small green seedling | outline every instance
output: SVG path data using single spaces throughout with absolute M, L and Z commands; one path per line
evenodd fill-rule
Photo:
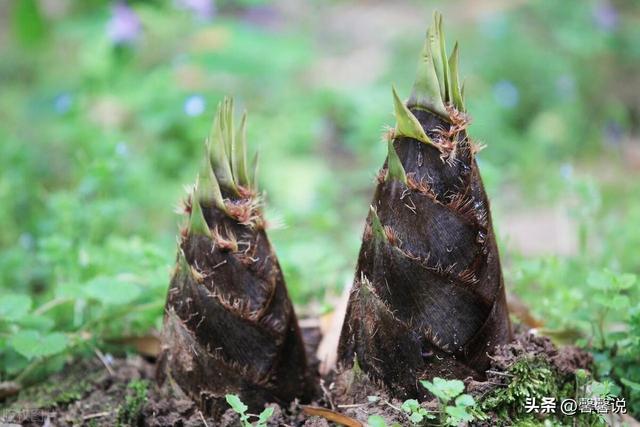
M 378 415 L 372 415 L 368 417 L 367 423 L 368 427 L 401 427 L 399 423 L 395 423 L 389 426 L 386 422 L 386 421 L 382 416 Z
M 606 269 L 600 272 L 594 272 L 589 275 L 587 279 L 587 284 L 592 294 L 591 300 L 593 305 L 593 311 L 595 314 L 593 323 L 595 334 L 594 338 L 597 340 L 601 350 L 607 349 L 609 343 L 609 335 L 606 330 L 610 315 L 615 312 L 626 312 L 631 306 L 631 300 L 629 296 L 629 291 L 633 288 L 638 278 L 632 274 L 618 274 L 610 270 Z
M 464 422 L 471 422 L 474 418 L 474 414 L 469 411 L 475 404 L 473 397 L 467 394 L 462 394 L 455 399 L 455 406 L 448 405 L 445 410 L 448 416 L 447 421 L 448 425 L 456 426 Z
M 227 394 L 225 397 L 227 402 L 231 407 L 240 417 L 240 421 L 243 427 L 266 427 L 266 423 L 272 417 L 274 410 L 273 406 L 266 408 L 258 415 L 253 415 L 246 412 L 248 408 L 236 394 Z M 256 417 L 258 418 L 254 425 L 249 419 L 252 417 Z
M 127 388 L 130 392 L 123 403 L 118 410 L 116 425 L 119 426 L 129 426 L 138 425 L 141 412 L 147 399 L 148 389 L 149 384 L 148 381 L 142 380 L 133 380 L 128 384 Z
M 387 427 L 387 424 L 383 417 L 382 417 L 378 415 L 372 415 L 368 417 L 367 423 L 369 427 Z
M 421 423 L 424 419 L 436 419 L 435 415 L 429 413 L 426 409 L 422 407 L 418 401 L 414 399 L 408 399 L 402 404 L 401 409 L 408 414 L 410 420 L 413 424 L 417 424 Z
M 440 411 L 440 422 L 444 425 L 451 426 L 455 426 L 472 421 L 475 419 L 484 419 L 484 414 L 475 407 L 476 403 L 472 396 L 468 394 L 463 394 L 464 388 L 464 383 L 459 380 L 448 380 L 436 377 L 431 382 L 425 380 L 421 381 L 422 386 L 431 392 L 438 400 Z

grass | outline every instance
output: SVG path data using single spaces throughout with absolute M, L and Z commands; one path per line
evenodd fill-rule
M 147 398 L 148 388 L 148 382 L 144 380 L 133 380 L 128 384 L 127 388 L 129 392 L 124 401 L 118 409 L 117 420 L 117 427 L 139 425 L 139 418 L 145 402 Z

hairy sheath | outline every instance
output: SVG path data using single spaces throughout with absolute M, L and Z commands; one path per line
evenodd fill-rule
M 457 76 L 458 45 L 447 61 L 441 18 L 436 16 L 434 26 L 429 29 L 412 95 L 405 104 L 393 89 L 397 125 L 385 134 L 388 150 L 387 160 L 378 175 L 377 185 L 369 212 L 339 347 L 339 358 L 343 367 L 353 366 L 354 360 L 372 378 L 382 382 L 397 396 L 403 398 L 421 395 L 418 379 L 482 377 L 489 364 L 489 354 L 497 344 L 503 344 L 512 339 L 499 256 L 492 225 L 489 204 L 475 158 L 479 148 L 467 135 L 468 118 Z
M 265 403 L 274 402 L 285 405 L 297 398 L 309 399 L 314 390 L 314 378 L 307 365 L 304 346 L 292 304 L 288 296 L 280 266 L 266 235 L 262 200 L 256 184 L 255 171 L 248 172 L 244 131 L 246 115 L 242 119 L 238 129 L 233 129 L 233 103 L 228 98 L 220 105 L 210 138 L 207 141 L 205 158 L 196 183 L 182 207 L 189 220 L 179 239 L 177 263 L 170 285 L 166 304 L 158 378 L 178 393 L 186 394 L 198 403 L 205 413 L 219 417 L 228 407 L 225 401 L 225 394 L 236 394 L 254 411 L 258 411 Z

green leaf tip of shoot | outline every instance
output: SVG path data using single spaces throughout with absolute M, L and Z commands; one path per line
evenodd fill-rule
M 406 185 L 407 184 L 407 180 L 405 171 L 400 159 L 394 147 L 392 140 L 388 140 L 388 154 L 387 158 L 388 172 L 386 176 L 386 180 L 392 179 L 396 179 Z
M 458 75 L 458 52 L 457 43 L 451 56 L 447 57 L 446 40 L 443 27 L 443 17 L 441 13 L 436 11 L 433 18 L 433 24 L 428 28 L 426 38 L 418 64 L 416 78 L 408 106 L 428 110 L 446 119 L 450 116 L 445 105 L 450 104 L 460 111 L 464 111 L 463 98 Z
M 256 192 L 258 188 L 258 177 L 259 155 L 259 151 L 256 151 L 252 160 L 251 165 L 251 169 L 252 173 L 250 181 L 250 185 Z
M 354 352 L 353 360 L 353 364 L 352 369 L 354 376 L 362 376 L 364 373 L 360 365 L 358 358 L 358 354 Z
M 235 148 L 232 152 L 232 169 L 235 181 L 245 187 L 250 187 L 251 184 L 249 178 L 247 168 L 246 130 L 247 115 L 247 111 L 245 110 L 242 115 L 235 136 Z
M 428 110 L 433 112 L 446 118 L 448 115 L 445 107 L 439 80 L 438 73 L 441 73 L 441 64 L 438 65 L 438 58 L 434 58 L 431 45 L 436 46 L 436 40 L 435 29 L 429 27 L 418 65 L 416 76 L 409 102 L 409 105 Z M 441 52 L 437 48 L 436 52 Z
M 247 112 L 244 111 L 236 128 L 234 128 L 234 102 L 232 98 L 226 96 L 218 105 L 217 110 L 207 144 L 209 151 L 209 158 L 216 178 L 220 188 L 236 195 L 241 195 L 238 186 L 246 188 L 252 188 L 257 191 L 255 175 L 255 164 L 250 168 L 247 163 L 247 145 L 246 138 Z M 250 171 L 254 171 L 254 176 L 251 176 Z
M 436 11 L 433 16 L 433 25 L 427 29 L 427 39 L 429 51 L 431 56 L 438 84 L 440 96 L 442 103 L 447 103 L 447 79 L 446 50 L 443 46 L 444 42 L 444 38 L 441 32 L 441 23 L 442 17 L 440 13 Z
M 178 258 L 176 261 L 176 267 L 173 271 L 171 278 L 172 283 L 174 278 L 185 274 L 189 276 L 195 280 L 193 273 L 189 265 L 189 261 L 187 261 L 187 257 L 179 244 L 178 246 Z M 185 282 L 181 282 L 180 287 Z
M 232 172 L 228 155 L 226 113 L 226 105 L 224 101 L 219 103 L 217 112 L 208 141 L 211 163 L 215 175 L 221 187 L 223 187 L 233 192 L 237 192 Z
M 224 140 L 224 144 L 229 163 L 230 170 L 232 166 L 232 160 L 234 156 L 235 146 L 234 140 L 235 138 L 233 120 L 233 114 L 234 102 L 232 97 L 225 97 L 222 102 L 221 121 Z
M 248 410 L 248 406 L 244 404 L 240 398 L 237 395 L 233 394 L 229 394 L 225 395 L 225 400 L 234 411 L 239 414 L 243 414 Z
M 212 234 L 205 219 L 198 197 L 199 190 L 198 185 L 194 191 L 194 196 L 192 200 L 192 205 L 188 231 L 189 235 L 200 235 L 210 237 L 212 237 Z
M 463 86 L 461 89 L 459 78 L 459 73 L 458 69 L 459 65 L 459 45 L 456 41 L 452 53 L 449 59 L 449 66 L 451 78 L 450 85 L 450 99 L 455 108 L 460 111 L 464 111 L 463 90 Z
M 182 248 L 178 244 L 177 257 L 177 269 L 174 274 L 180 272 L 191 272 L 190 267 L 186 258 L 186 256 Z
M 452 102 L 449 95 L 451 78 L 449 64 L 447 59 L 446 46 L 446 40 L 443 28 L 443 15 L 437 11 L 434 14 L 434 24 L 438 36 L 439 50 L 439 59 L 442 63 L 442 76 L 438 78 L 442 78 L 441 91 L 444 102 L 447 103 Z
M 211 167 L 209 151 L 211 151 L 207 145 L 206 151 L 206 155 L 203 160 L 197 180 L 195 195 L 194 199 L 206 206 L 215 206 L 221 210 L 226 211 L 226 207 L 224 203 L 223 198 L 219 184 Z
M 387 241 L 387 237 L 383 226 L 380 220 L 374 207 L 370 205 L 371 228 L 372 234 L 375 240 L 380 241 Z M 364 283 L 363 286 L 367 286 Z
M 400 99 L 394 86 L 392 86 L 392 91 L 396 121 L 396 129 L 395 134 L 401 136 L 409 137 L 427 144 L 434 144 L 427 135 L 416 117 Z

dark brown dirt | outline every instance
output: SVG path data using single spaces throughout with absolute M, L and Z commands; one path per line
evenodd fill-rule
M 229 409 L 218 422 L 211 418 L 206 418 L 192 401 L 185 397 L 171 395 L 155 386 L 155 364 L 138 356 L 125 357 L 111 360 L 108 368 L 98 359 L 86 360 L 69 365 L 63 372 L 52 377 L 45 385 L 23 390 L 21 394 L 0 408 L 0 423 L 16 423 L 25 426 L 68 426 L 72 425 L 103 426 L 116 426 L 127 400 L 133 393 L 130 383 L 148 381 L 147 399 L 129 424 L 144 426 L 206 426 L 235 427 L 240 425 L 238 416 Z M 390 423 L 397 422 L 403 425 L 410 425 L 406 416 L 400 409 L 401 402 L 390 398 L 388 392 L 378 384 L 372 381 L 361 371 L 357 369 L 342 372 L 325 378 L 324 387 L 324 397 L 312 404 L 331 409 L 365 423 L 369 415 L 381 415 Z M 467 378 L 467 390 L 476 396 L 480 396 L 503 384 L 507 379 L 502 374 L 520 358 L 533 356 L 544 358 L 559 372 L 569 374 L 578 369 L 588 369 L 592 363 L 591 355 L 573 347 L 556 348 L 548 338 L 535 336 L 527 333 L 519 333 L 513 343 L 498 348 L 492 358 L 491 369 L 487 374 L 488 382 L 478 382 Z M 332 424 L 322 418 L 306 416 L 299 402 L 294 402 L 287 409 L 274 404 L 274 414 L 268 426 L 327 427 Z M 435 402 L 426 402 L 422 405 L 433 410 Z
M 517 335 L 514 342 L 504 346 L 499 346 L 492 357 L 491 370 L 500 371 L 506 371 L 515 361 L 525 357 L 539 357 L 545 360 L 560 373 L 565 374 L 569 374 L 574 372 L 578 369 L 585 369 L 589 370 L 593 362 L 592 355 L 576 347 L 570 346 L 559 348 L 554 345 L 549 338 L 542 336 L 537 336 L 527 332 L 522 332 Z
M 23 390 L 16 400 L 0 410 L 0 422 L 18 423 L 24 426 L 42 426 L 89 425 L 102 426 L 115 425 L 119 409 L 128 394 L 127 385 L 132 381 L 153 379 L 154 365 L 138 356 L 114 360 L 108 362 L 109 369 L 97 359 L 85 360 L 70 365 L 62 372 L 51 377 L 46 383 Z

